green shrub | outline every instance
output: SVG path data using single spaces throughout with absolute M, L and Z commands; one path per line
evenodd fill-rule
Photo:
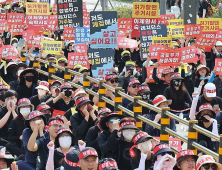
M 132 18 L 132 9 L 133 5 L 131 4 L 127 4 L 123 5 L 121 4 L 117 6 L 113 6 L 115 7 L 113 9 L 109 9 L 109 11 L 117 11 L 118 17 L 119 18 Z

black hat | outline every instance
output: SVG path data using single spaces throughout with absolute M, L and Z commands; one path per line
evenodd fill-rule
M 99 84 L 93 83 L 92 88 L 92 90 L 98 90 L 99 88 Z
M 171 150 L 169 145 L 165 143 L 160 143 L 156 145 L 153 150 L 153 160 L 155 160 L 157 156 L 158 155 L 164 152 L 170 153 L 174 154 L 175 153 Z
M 88 96 L 78 96 L 76 99 L 75 103 L 76 107 L 77 108 L 78 108 L 82 105 L 86 103 L 91 103 L 91 101 Z
M 13 74 L 14 74 L 15 77 L 16 75 L 17 70 L 21 67 L 24 67 L 26 70 L 27 66 L 25 63 L 21 62 L 19 63 L 18 64 L 15 69 Z
M 117 164 L 115 160 L 111 158 L 105 158 L 99 161 L 99 169 L 97 170 L 118 170 L 118 168 Z
M 60 134 L 62 134 L 64 132 L 68 132 L 70 135 L 72 139 L 71 147 L 72 146 L 76 145 L 75 144 L 75 137 L 69 128 L 65 127 L 61 127 L 57 132 L 57 135 L 55 139 L 55 148 L 59 148 L 60 147 L 59 142 L 59 138 Z
M 89 156 L 93 156 L 98 157 L 98 153 L 97 152 L 94 148 L 90 147 L 85 147 L 84 149 L 80 151 L 79 157 L 79 161 L 82 159 L 84 159 L 88 157 Z
M 139 130 L 136 126 L 136 121 L 134 120 L 135 121 L 130 120 L 132 121 L 128 120 L 121 120 L 120 124 L 120 128 L 119 131 L 121 131 L 127 129 L 134 129 L 139 131 Z
M 146 84 L 142 84 L 138 86 L 137 89 L 137 95 L 141 94 L 139 93 L 151 92 L 149 86 Z
M 100 125 L 103 130 L 107 130 L 109 128 L 106 126 L 106 122 L 108 122 L 110 118 L 115 117 L 117 117 L 121 119 L 125 116 L 119 114 L 115 112 L 113 112 L 109 114 L 104 118 L 100 120 Z
M 28 115 L 30 116 L 26 119 L 25 120 L 25 126 L 28 128 L 30 128 L 30 123 L 29 125 L 30 120 L 34 119 L 36 117 L 41 117 L 43 119 L 45 126 L 46 124 L 46 117 L 43 115 L 44 114 L 38 111 L 33 111 Z
M 62 164 L 65 170 L 80 170 L 79 163 L 78 165 L 79 158 L 79 156 L 78 158 L 80 152 L 78 150 L 74 149 L 73 149 L 68 152 L 63 160 Z
M 26 68 L 20 75 L 20 84 L 24 83 L 25 81 L 24 75 L 27 73 L 33 73 L 34 74 L 34 78 L 33 83 L 37 83 L 38 79 L 38 75 L 37 71 L 32 68 Z
M 182 78 L 180 73 L 175 73 L 171 75 L 171 80 L 184 80 L 184 78 Z
M 18 111 L 18 109 L 23 106 L 31 106 L 31 111 L 34 110 L 34 105 L 32 104 L 31 103 L 29 99 L 27 98 L 23 98 L 19 100 L 17 108 L 17 113 Z
M 148 134 L 148 133 L 141 131 L 137 133 L 133 138 L 134 145 L 138 145 L 140 143 L 145 139 L 153 139 L 153 137 L 149 135 Z

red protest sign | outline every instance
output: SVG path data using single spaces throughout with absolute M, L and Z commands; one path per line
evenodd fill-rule
M 196 54 L 196 48 L 191 46 L 188 47 L 180 48 L 181 52 L 181 62 L 188 63 L 194 63 L 198 61 L 198 56 Z
M 117 38 L 117 46 L 120 48 L 135 48 L 135 50 L 138 46 L 138 44 L 136 40 L 131 39 L 120 36 L 120 37 Z
M 7 22 L 10 23 L 23 23 L 24 21 L 24 14 L 22 13 L 8 13 L 7 16 Z
M 25 39 L 27 43 L 27 46 L 30 47 L 31 47 L 33 42 L 35 42 L 34 39 L 34 38 L 41 37 L 41 33 L 39 31 L 31 30 L 26 30 L 28 31 L 24 31 L 23 34 L 23 39 Z
M 222 29 L 218 29 L 217 32 L 216 36 L 218 39 L 222 39 Z
M 181 146 L 181 140 L 180 140 L 177 138 L 169 137 L 169 146 L 179 151 L 181 151 L 182 147 Z M 154 149 L 155 144 L 156 143 L 152 142 L 152 146 Z M 155 139 L 160 140 L 160 137 L 154 137 Z
M 86 3 L 87 2 L 82 2 L 83 12 L 87 12 Z
M 0 21 L 0 33 L 3 33 L 5 29 L 5 21 Z
M 134 37 L 140 37 L 140 29 L 139 31 L 140 27 L 138 27 L 142 24 L 146 24 L 148 25 L 152 24 L 156 24 L 158 23 L 158 19 L 156 18 L 150 19 L 146 18 L 148 19 L 142 18 L 132 18 L 132 32 L 131 36 Z
M 57 4 L 55 4 L 57 3 L 53 4 L 53 9 L 52 10 L 53 14 L 57 14 Z
M 125 26 L 125 30 L 126 36 L 129 36 L 131 33 L 132 27 L 132 23 L 126 23 Z
M 153 78 L 152 77 L 154 66 L 148 66 L 147 69 L 147 77 L 149 80 L 148 84 L 149 83 L 154 83 L 155 82 Z M 165 67 L 161 66 L 157 68 L 157 74 L 156 74 L 158 78 L 163 80 L 162 74 L 164 70 Z
M 24 30 L 24 14 L 22 13 L 8 13 L 7 18 L 8 25 L 9 27 L 9 31 L 11 32 L 13 28 L 13 35 L 22 35 L 22 34 Z
M 195 45 L 197 47 L 203 48 L 208 47 L 212 48 L 213 47 L 215 43 L 215 39 L 214 38 L 212 39 L 213 38 L 208 38 L 201 36 L 200 36 L 196 38 Z
M 49 15 L 47 22 L 47 28 L 50 30 L 55 30 L 55 29 L 57 26 L 58 22 L 57 15 Z
M 17 49 L 13 46 L 9 45 L 5 45 L 1 47 L 0 50 L 0 54 L 2 54 L 2 58 L 4 58 L 6 60 L 20 60 L 19 55 Z
M 131 24 L 132 26 L 132 19 L 130 18 L 119 18 L 118 21 L 118 29 L 124 31 L 125 31 L 125 24 Z
M 150 44 L 149 51 L 149 55 L 150 59 L 157 59 L 158 55 L 158 51 L 162 50 L 160 51 L 166 50 L 170 50 L 170 48 L 166 46 L 162 45 L 152 44 L 151 46 Z
M 214 69 L 216 70 L 216 73 L 214 74 L 218 75 L 222 75 L 222 59 L 220 58 L 216 58 L 215 61 L 215 65 Z
M 0 14 L 0 21 L 5 21 L 6 19 L 6 14 Z
M 198 36 L 200 36 L 202 32 L 201 29 L 202 31 L 201 25 L 197 24 L 194 24 L 190 25 L 185 25 L 184 30 L 184 35 L 187 37 L 191 37 L 192 38 Z
M 75 40 L 75 28 L 65 27 L 63 32 L 63 36 L 65 40 Z
M 175 50 L 161 51 L 162 50 L 158 51 L 158 61 L 161 65 L 162 66 L 167 66 L 178 65 L 180 63 L 181 59 L 181 51 L 179 50 Z
M 25 25 L 23 24 L 18 23 L 14 24 L 9 24 L 9 31 L 11 32 L 13 28 L 13 35 L 22 35 L 24 31 L 25 27 Z
M 49 16 L 50 15 L 26 15 L 26 22 L 30 30 L 40 30 L 38 31 L 42 30 L 42 26 L 44 28 L 47 28 L 47 23 Z
M 41 48 L 41 41 L 44 40 L 50 41 L 54 41 L 54 39 L 42 36 L 40 37 L 38 37 L 34 38 L 35 46 L 35 47 L 40 48 Z
M 163 24 L 168 25 L 168 20 L 175 19 L 175 14 L 166 14 L 164 15 L 160 15 L 158 19 L 158 24 Z
M 1 38 L 0 41 L 0 49 L 3 45 L 2 39 Z
M 89 29 L 90 25 L 90 13 L 88 12 L 83 12 L 83 27 L 88 27 Z
M 74 65 L 79 64 L 83 66 L 83 67 L 87 67 L 89 70 L 89 64 L 88 57 L 86 53 L 85 54 L 83 53 L 69 53 L 68 56 L 68 67 L 69 65 L 72 69 L 74 66 Z
M 76 44 L 75 47 L 75 51 L 76 49 L 77 53 L 87 53 L 87 45 L 85 44 Z

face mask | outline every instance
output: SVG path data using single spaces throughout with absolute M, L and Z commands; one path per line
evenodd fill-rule
M 141 94 L 142 100 L 149 100 L 150 96 L 150 94 L 143 94 L 142 96 Z
M 130 61 L 130 57 L 128 56 L 123 57 L 122 59 L 124 62 L 129 61 Z
M 72 93 L 71 91 L 67 90 L 65 92 L 65 96 L 68 97 L 70 97 Z
M 136 134 L 135 130 L 131 129 L 126 129 L 128 130 L 123 130 L 122 133 L 124 138 L 128 140 L 132 140 L 133 136 Z
M 20 74 L 25 70 L 19 70 L 18 72 L 18 76 L 20 76 Z
M 14 43 L 11 45 L 17 48 L 18 44 L 19 43 Z
M 143 149 L 146 154 L 149 150 L 150 152 L 152 148 L 152 145 L 151 140 L 147 140 L 149 141 L 146 141 L 142 143 L 138 144 L 138 149 L 142 150 L 141 149 L 141 145 Z
M 22 108 L 21 107 L 20 112 L 22 115 L 23 116 L 28 116 L 31 111 L 31 109 L 29 108 Z
M 45 90 L 38 89 L 38 92 L 39 96 L 44 96 L 46 94 Z
M 5 100 L 4 95 L 0 95 L 0 100 L 4 102 Z
M 64 136 L 59 138 L 59 143 L 62 148 L 67 149 L 71 146 L 72 140 L 71 136 Z
M 175 80 L 177 81 L 173 81 L 173 85 L 177 87 L 180 87 L 181 85 L 181 81 L 179 80 Z
M 26 78 L 26 81 L 31 82 L 34 80 L 34 76 L 26 76 L 25 80 Z
M 201 120 L 204 122 L 209 122 L 209 120 L 207 120 L 204 116 L 206 115 L 202 116 L 201 115 Z M 211 116 L 207 114 L 207 115 L 211 117 Z

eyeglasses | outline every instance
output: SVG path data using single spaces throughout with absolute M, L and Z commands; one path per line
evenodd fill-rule
M 206 170 L 209 170 L 211 166 L 211 168 L 213 170 L 217 170 L 218 168 L 219 167 L 215 164 L 210 164 L 208 163 L 201 166 Z
M 57 85 L 51 87 L 55 88 L 60 88 L 60 86 L 55 86 Z
M 112 123 L 116 120 L 119 121 L 121 120 L 119 119 L 111 119 L 109 120 L 111 124 Z
M 139 85 L 134 84 L 129 87 L 136 88 L 139 86 Z
M 117 83 L 120 81 L 117 79 L 113 79 L 109 81 L 113 84 L 114 82 Z
M 163 152 L 159 154 L 162 156 L 163 156 L 167 154 L 173 156 L 174 157 L 175 156 L 174 153 L 168 152 Z

